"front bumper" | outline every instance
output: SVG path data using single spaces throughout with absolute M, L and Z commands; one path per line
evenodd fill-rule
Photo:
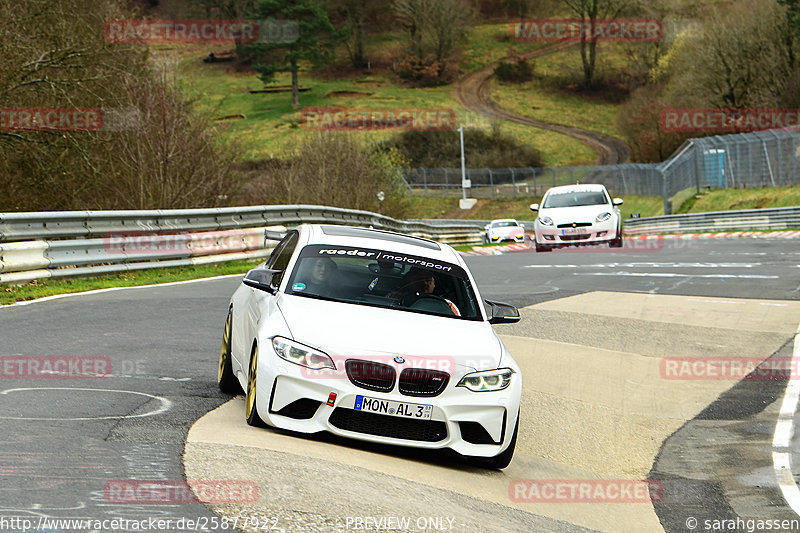
M 599 223 L 589 223 L 589 225 L 576 227 L 566 227 L 558 228 L 556 223 L 552 226 L 544 226 L 538 223 L 535 226 L 534 233 L 536 242 L 541 245 L 558 246 L 565 246 L 585 244 L 596 244 L 609 242 L 618 238 L 618 229 L 617 222 L 612 216 L 611 220 Z M 565 221 L 562 225 L 567 225 Z
M 493 457 L 505 450 L 510 443 L 518 415 L 521 390 L 521 376 L 517 368 L 508 388 L 495 392 L 473 392 L 463 387 L 455 387 L 463 375 L 453 375 L 443 392 L 434 397 L 408 396 L 397 391 L 397 384 L 391 392 L 379 392 L 365 389 L 355 385 L 342 373 L 314 375 L 315 371 L 278 360 L 275 364 L 265 365 L 260 359 L 257 377 L 257 404 L 260 416 L 267 424 L 284 429 L 305 433 L 325 431 L 345 437 L 380 443 L 432 449 L 449 448 L 462 455 L 482 457 Z M 430 421 L 375 413 L 354 409 L 357 396 L 421 405 L 432 405 Z M 328 403 L 331 393 L 337 396 L 332 406 Z
M 489 234 L 488 237 L 489 242 L 493 242 L 493 243 L 505 241 L 524 242 L 525 238 L 524 231 L 520 231 L 513 234 Z

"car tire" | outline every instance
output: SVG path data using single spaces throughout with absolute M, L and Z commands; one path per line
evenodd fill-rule
M 258 347 L 256 343 L 253 348 L 253 352 L 251 356 L 249 367 L 247 383 L 247 388 L 245 400 L 245 407 L 246 421 L 248 425 L 256 427 L 262 427 L 265 425 L 258 414 L 256 395 L 257 369 L 258 365 Z
M 618 235 L 620 236 L 610 241 L 609 246 L 609 247 L 614 248 L 622 248 L 623 246 L 623 239 L 622 235 Z
M 536 252 L 548 252 L 552 251 L 552 247 L 544 245 L 539 244 L 538 242 L 534 240 L 535 248 Z
M 498 470 L 506 468 L 510 463 L 514 454 L 518 434 L 519 420 L 519 415 L 518 415 L 513 435 L 509 446 L 497 456 L 490 458 L 484 461 L 484 465 L 489 468 Z
M 232 319 L 232 310 L 230 308 L 225 324 L 220 354 L 218 374 L 218 384 L 220 391 L 226 394 L 236 394 L 241 392 L 241 387 L 232 370 L 231 351 Z

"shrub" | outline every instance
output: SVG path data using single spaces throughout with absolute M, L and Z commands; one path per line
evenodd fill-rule
M 501 132 L 499 128 L 494 128 L 489 132 L 473 128 L 464 130 L 465 158 L 467 167 L 472 168 L 540 167 L 544 165 L 541 154 L 537 149 L 522 144 L 512 137 Z M 408 167 L 440 167 L 459 168 L 461 164 L 461 153 L 458 131 L 406 131 L 379 145 L 382 150 L 397 150 L 408 163 Z
M 293 157 L 279 164 L 274 164 L 260 177 L 251 181 L 245 188 L 246 203 L 257 204 L 314 204 L 379 212 L 395 217 L 403 217 L 406 206 L 404 183 L 396 167 L 404 166 L 396 151 L 390 150 L 376 151 L 363 144 L 353 132 L 317 132 L 305 138 L 295 146 Z M 379 201 L 378 192 L 384 192 L 384 201 Z
M 494 74 L 499 81 L 509 83 L 520 83 L 533 80 L 533 67 L 524 60 L 520 60 L 515 63 L 500 62 L 494 69 Z

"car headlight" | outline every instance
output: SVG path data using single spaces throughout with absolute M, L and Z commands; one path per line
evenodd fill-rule
M 545 216 L 543 217 L 539 217 L 538 220 L 541 224 L 547 226 L 552 226 L 553 224 L 553 220 L 549 217 Z
M 275 353 L 284 360 L 312 369 L 321 369 L 326 368 L 335 369 L 335 365 L 330 357 L 326 354 L 320 351 L 282 337 L 273 337 L 272 343 Z
M 606 221 L 610 219 L 612 215 L 608 212 L 605 212 L 598 215 L 595 220 L 597 222 L 602 222 Z
M 457 386 L 466 388 L 474 392 L 497 391 L 507 388 L 510 384 L 512 375 L 515 372 L 509 368 L 503 368 L 501 369 L 469 373 L 460 380 Z

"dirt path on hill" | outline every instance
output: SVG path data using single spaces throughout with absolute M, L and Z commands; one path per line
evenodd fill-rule
M 466 109 L 484 116 L 503 119 L 534 127 L 548 130 L 572 137 L 584 143 L 594 150 L 597 155 L 595 159 L 596 164 L 608 165 L 627 162 L 630 155 L 630 149 L 626 143 L 620 139 L 599 133 L 568 126 L 550 123 L 518 115 L 508 110 L 502 108 L 492 100 L 489 91 L 489 84 L 497 61 L 465 76 L 455 83 L 454 92 L 456 97 Z M 547 46 L 521 55 L 527 59 L 541 57 L 555 53 L 576 45 L 578 43 L 562 42 Z

